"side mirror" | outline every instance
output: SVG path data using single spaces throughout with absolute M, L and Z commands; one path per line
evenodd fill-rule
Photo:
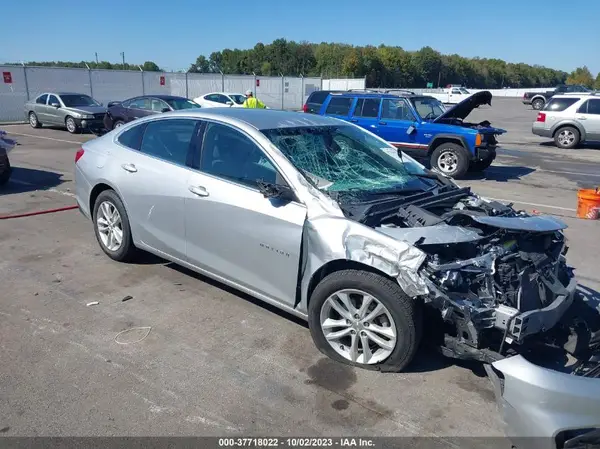
M 51 103 L 51 106 L 56 108 L 60 108 L 60 104 L 58 103 Z
M 163 113 L 171 111 L 169 110 L 171 109 L 164 107 L 166 108 L 162 108 L 161 111 Z
M 227 101 L 226 104 L 227 105 L 231 107 L 233 104 L 233 102 L 231 101 Z
M 276 199 L 287 202 L 294 201 L 298 201 L 294 192 L 289 186 L 281 184 L 273 184 L 262 181 L 258 181 L 258 186 L 259 190 L 265 198 L 269 198 Z

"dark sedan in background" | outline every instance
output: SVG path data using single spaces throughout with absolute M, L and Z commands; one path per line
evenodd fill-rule
M 149 115 L 162 113 L 177 110 L 199 108 L 201 106 L 187 98 L 183 97 L 166 95 L 147 95 L 132 98 L 121 102 L 113 102 L 109 103 L 107 112 L 104 118 L 104 125 L 107 130 L 111 130 L 138 118 L 144 117 Z

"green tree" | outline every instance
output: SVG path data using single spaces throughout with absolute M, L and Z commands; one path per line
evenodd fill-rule
M 600 71 L 597 75 L 595 82 L 594 88 L 598 90 L 600 90 Z
M 591 73 L 586 65 L 582 67 L 577 67 L 569 76 L 566 81 L 567 84 L 571 84 L 582 85 L 591 88 L 594 86 L 594 80 Z
M 141 66 L 143 71 L 152 71 L 156 72 L 161 71 L 160 67 L 155 63 L 152 61 L 147 61 Z

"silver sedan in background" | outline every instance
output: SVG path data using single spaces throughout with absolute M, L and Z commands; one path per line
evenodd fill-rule
M 553 217 L 533 216 L 479 196 L 423 166 L 367 130 L 333 118 L 272 110 L 218 108 L 177 111 L 139 119 L 84 144 L 75 157 L 76 198 L 81 212 L 92 221 L 99 245 L 110 258 L 119 261 L 133 260 L 138 250 L 145 250 L 234 287 L 307 321 L 317 349 L 336 361 L 367 369 L 398 372 L 410 365 L 423 335 L 440 347 L 444 355 L 486 363 L 512 435 L 545 437 L 544 443 L 593 435 L 600 426 L 600 369 L 592 329 L 599 312 L 585 304 L 577 294 L 574 276 L 566 261 L 565 224 Z M 577 360 L 571 375 L 548 369 L 566 355 Z

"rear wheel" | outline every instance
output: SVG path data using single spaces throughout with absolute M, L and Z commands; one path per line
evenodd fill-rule
M 541 110 L 543 107 L 545 103 L 545 101 L 539 98 L 532 101 L 532 108 L 535 110 Z
M 121 200 L 115 191 L 111 190 L 105 190 L 99 194 L 94 205 L 93 212 L 93 220 L 96 237 L 102 249 L 111 259 L 124 262 L 132 260 L 137 251 L 133 243 L 128 216 L 124 206 Z
M 431 166 L 437 169 L 445 175 L 454 178 L 460 179 L 466 174 L 469 168 L 469 156 L 466 149 L 460 145 L 453 143 L 442 143 L 431 153 Z
M 328 275 L 318 284 L 311 296 L 309 307 L 309 327 L 314 343 L 320 351 L 332 359 L 342 363 L 366 369 L 397 372 L 403 370 L 412 360 L 417 350 L 421 337 L 422 320 L 420 307 L 416 300 L 406 295 L 397 283 L 386 277 L 372 272 L 357 270 L 343 270 Z
M 0 155 L 0 186 L 4 185 L 9 181 L 12 169 L 11 168 L 9 160 L 7 155 L 5 153 L 4 155 Z
M 32 128 L 40 128 L 42 125 L 42 123 L 40 123 L 37 116 L 34 112 L 30 112 L 29 115 L 29 123 Z
M 124 125 L 125 124 L 124 121 L 120 120 L 117 120 L 113 125 L 113 129 L 115 129 Z
M 564 149 L 570 149 L 575 148 L 579 144 L 580 140 L 580 135 L 579 131 L 575 128 L 570 126 L 566 126 L 558 129 L 555 133 L 554 139 L 557 147 Z

